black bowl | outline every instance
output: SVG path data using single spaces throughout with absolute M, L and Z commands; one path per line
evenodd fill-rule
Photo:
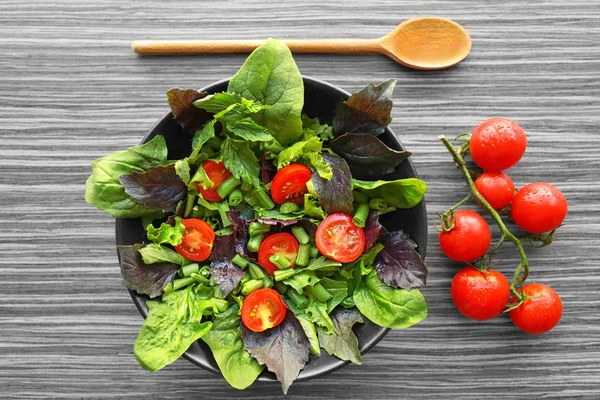
M 336 106 L 340 101 L 349 98 L 349 93 L 325 82 L 313 78 L 303 77 L 305 90 L 305 103 L 303 112 L 312 118 L 319 117 L 321 122 L 331 124 Z M 421 201 L 419 205 L 411 209 L 395 211 L 382 217 L 381 222 L 388 231 L 403 230 L 417 243 L 420 254 L 424 257 L 427 243 L 427 219 L 425 202 Z M 153 127 L 142 143 L 147 142 L 159 134 L 165 137 L 169 152 L 169 159 L 179 159 L 189 155 L 191 148 L 189 135 L 183 134 L 181 128 L 173 119 L 173 115 L 169 112 Z M 305 380 L 326 374 L 340 368 L 349 363 L 323 352 L 319 358 L 311 355 L 309 361 L 299 375 L 298 380 Z M 145 232 L 140 219 L 116 219 L 116 245 L 129 245 L 142 242 L 145 238 Z M 361 353 L 364 354 L 374 346 L 388 333 L 389 329 L 380 327 L 365 319 L 366 323 L 355 325 L 354 331 L 358 340 Z M 208 346 L 203 341 L 197 341 L 183 354 L 188 360 L 209 371 L 221 374 Z M 388 180 L 403 178 L 418 177 L 411 161 L 406 159 L 393 173 L 377 178 Z M 387 129 L 379 138 L 390 147 L 396 150 L 405 150 L 391 129 Z M 150 298 L 130 290 L 131 296 L 136 306 L 145 319 L 148 314 L 148 309 L 145 303 Z M 221 92 L 227 89 L 228 80 L 224 80 L 212 84 L 199 90 L 211 93 Z M 262 381 L 276 381 L 275 374 L 265 370 L 258 379 Z

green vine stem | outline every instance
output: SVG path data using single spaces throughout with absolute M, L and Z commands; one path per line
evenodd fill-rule
M 466 166 L 466 162 L 449 140 L 443 134 L 439 138 L 451 154 L 455 162 L 462 173 L 468 185 L 470 194 L 467 198 L 472 197 L 475 199 L 487 210 L 498 226 L 502 235 L 499 242 L 492 252 L 496 250 L 503 241 L 507 239 L 515 245 L 520 256 L 520 262 L 514 273 L 510 286 L 511 291 L 521 302 L 525 297 L 519 293 L 516 288 L 517 286 L 522 287 L 523 282 L 526 280 L 529 273 L 529 265 L 525 251 L 522 242 L 507 229 L 501 217 L 481 195 L 475 187 L 470 173 Z

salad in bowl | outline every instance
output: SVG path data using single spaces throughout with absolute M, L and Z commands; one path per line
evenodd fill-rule
M 426 285 L 427 271 L 416 242 L 403 228 L 383 220 L 421 207 L 427 184 L 415 177 L 393 177 L 412 153 L 391 147 L 379 139 L 389 133 L 394 80 L 368 86 L 336 104 L 327 123 L 305 112 L 305 83 L 287 46 L 271 38 L 251 54 L 238 72 L 229 80 L 215 86 L 224 89 L 211 92 L 174 88 L 166 93 L 172 113 L 165 123 L 175 122 L 181 129 L 175 146 L 172 137 L 160 134 L 160 123 L 141 144 L 95 160 L 86 187 L 86 201 L 117 218 L 117 246 L 123 283 L 146 318 L 134 346 L 134 355 L 142 367 L 153 372 L 175 361 L 199 343 L 211 352 L 214 363 L 231 386 L 240 390 L 249 386 L 267 369 L 281 382 L 284 394 L 311 360 L 327 357 L 360 364 L 362 360 L 356 326 L 369 324 L 379 327 L 378 339 L 390 328 L 406 328 L 427 317 L 427 305 L 419 289 Z

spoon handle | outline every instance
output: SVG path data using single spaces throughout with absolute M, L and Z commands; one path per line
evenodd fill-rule
M 264 43 L 264 40 L 179 40 L 175 41 L 165 40 L 141 40 L 132 42 L 132 49 L 137 53 L 143 55 L 165 55 L 211 53 L 248 53 Z M 301 40 L 281 40 L 285 45 L 289 47 L 292 52 L 301 53 L 376 53 L 380 52 L 379 40 L 365 39 L 303 39 Z

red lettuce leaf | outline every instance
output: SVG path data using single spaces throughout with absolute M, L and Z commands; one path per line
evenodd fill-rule
M 333 122 L 334 131 L 336 135 L 341 135 L 345 133 L 368 133 L 377 136 L 383 133 L 391 121 L 391 111 L 393 104 L 391 97 L 396 82 L 393 78 L 377 86 L 371 83 L 358 93 L 354 93 L 349 99 L 338 105 Z
M 310 343 L 301 325 L 292 312 L 287 312 L 285 319 L 280 324 L 275 327 L 259 333 L 251 331 L 242 324 L 242 338 L 245 348 L 251 356 L 255 358 L 260 364 L 266 365 L 269 371 L 274 372 L 278 379 L 281 383 L 284 394 L 286 394 L 290 386 L 304 367 L 309 357 Z
M 239 254 L 247 257 L 250 256 L 250 252 L 248 251 L 247 246 L 249 238 L 248 229 L 249 223 L 250 221 L 244 218 L 243 218 L 241 209 L 233 209 L 226 213 L 227 217 L 232 223 L 233 231 L 232 238 L 233 236 L 233 242 L 231 247 Z
M 123 186 L 126 193 L 138 202 L 149 208 L 159 210 L 174 210 L 178 204 L 187 194 L 187 188 L 184 182 L 177 174 L 174 164 L 166 166 L 149 167 L 145 172 L 133 172 L 119 176 L 119 181 Z
M 385 229 L 379 222 L 379 217 L 375 211 L 371 210 L 365 223 L 365 227 L 363 229 L 365 236 L 365 252 L 368 252 L 375 243 L 379 237 L 382 232 L 386 233 Z
M 277 168 L 272 160 L 266 158 L 272 153 L 268 151 L 263 154 L 260 161 L 261 167 L 261 178 L 262 182 L 266 185 L 271 182 L 277 172 Z
M 121 273 L 122 282 L 124 286 L 141 294 L 145 294 L 152 298 L 160 296 L 165 285 L 172 281 L 180 266 L 173 263 L 157 263 L 148 265 L 143 262 L 139 249 L 143 247 L 142 243 L 129 246 L 117 246 L 117 249 L 120 261 Z
M 339 212 L 351 214 L 353 209 L 352 204 L 352 176 L 348 165 L 344 159 L 335 155 L 324 152 L 322 154 L 323 158 L 331 167 L 333 174 L 333 178 L 329 180 L 322 178 L 317 171 L 313 171 L 312 181 L 322 207 L 326 213 L 331 214 Z
M 172 88 L 167 93 L 168 102 L 176 122 L 182 127 L 184 131 L 190 132 L 194 132 L 200 129 L 212 118 L 211 114 L 204 110 L 194 106 L 192 102 L 205 97 L 209 94 L 205 92 L 199 92 L 193 89 L 188 89 Z
M 236 253 L 234 243 L 234 234 L 226 235 L 216 236 L 209 259 L 211 261 L 210 266 L 210 272 L 214 279 L 215 283 L 219 285 L 223 296 L 227 296 L 239 283 L 246 273 L 240 268 L 231 262 Z
M 330 147 L 340 156 L 346 160 L 354 177 L 360 179 L 376 176 L 379 177 L 382 175 L 393 172 L 399 164 L 409 157 L 412 153 L 405 151 L 397 151 L 392 149 L 387 146 L 377 138 L 369 134 L 360 134 L 346 133 L 330 142 Z
M 415 250 L 417 246 L 415 242 L 410 239 L 409 236 L 401 231 L 394 231 L 385 236 L 381 241 L 384 247 L 376 257 L 373 265 L 377 272 L 378 277 L 386 284 L 391 287 L 407 289 L 424 287 L 426 284 L 426 280 L 428 272 L 427 268 L 421 257 Z
M 356 308 L 346 309 L 342 307 L 337 307 L 331 312 L 330 316 L 333 323 L 340 335 L 328 335 L 323 327 L 317 326 L 318 337 L 320 345 L 330 354 L 335 356 L 343 360 L 347 360 L 359 365 L 362 363 L 362 359 L 357 339 L 352 329 L 355 324 L 364 322 L 361 314 Z

